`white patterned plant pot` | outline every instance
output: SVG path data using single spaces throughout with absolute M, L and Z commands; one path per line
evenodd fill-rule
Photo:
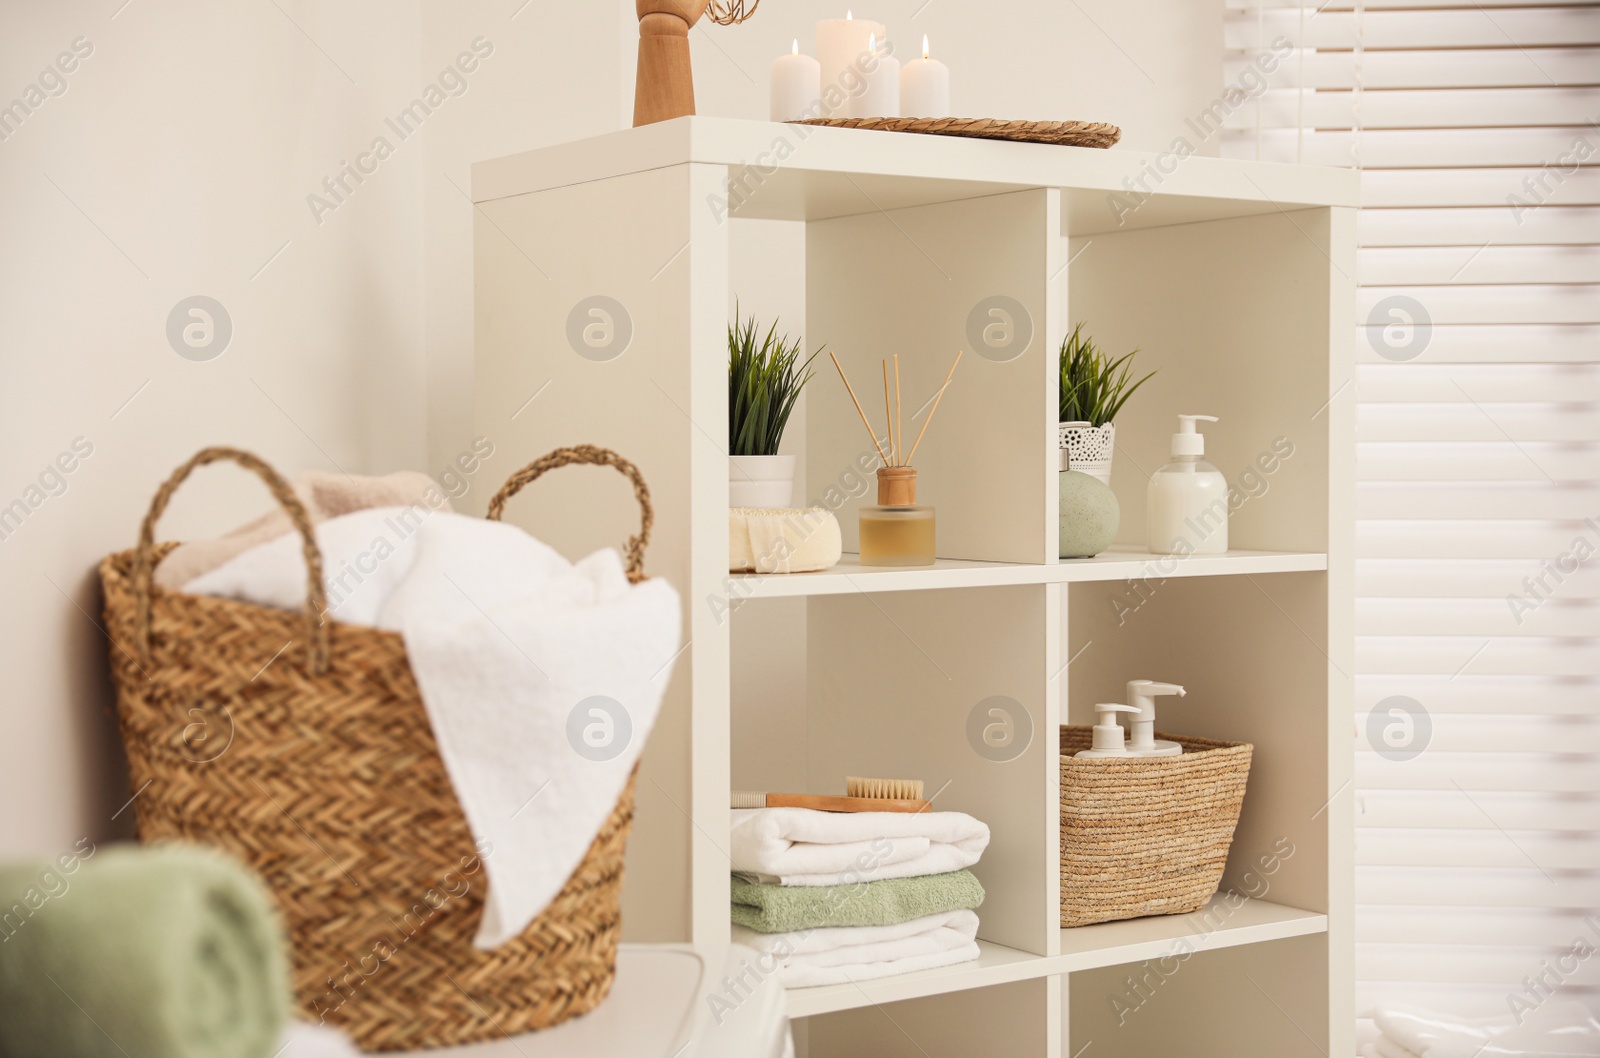
M 1089 474 L 1109 486 L 1114 452 L 1115 424 L 1111 423 L 1096 427 L 1087 422 L 1063 422 L 1058 424 L 1058 441 L 1060 452 L 1059 470 L 1074 470 Z

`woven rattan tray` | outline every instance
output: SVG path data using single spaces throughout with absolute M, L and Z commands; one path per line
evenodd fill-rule
M 836 127 L 987 139 L 997 139 L 1108 149 L 1120 139 L 1120 128 L 1109 124 L 1081 122 L 1002 120 L 982 118 L 824 118 L 804 119 L 793 123 Z

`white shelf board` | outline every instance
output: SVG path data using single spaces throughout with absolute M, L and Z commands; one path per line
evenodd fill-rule
M 595 1011 L 548 1029 L 475 1044 L 418 1052 L 433 1058 L 587 1058 L 596 1054 L 672 1058 L 689 1033 L 697 988 L 704 971 L 704 962 L 692 950 L 678 945 L 620 945 L 615 981 L 610 995 Z
M 1040 188 L 1060 188 L 1065 192 L 1062 213 L 1065 232 L 1076 235 L 1327 206 L 1355 207 L 1359 202 L 1359 177 L 1353 170 L 1189 156 L 1172 168 L 1171 157 L 1114 148 L 1107 150 L 939 136 L 802 126 L 695 115 L 476 163 L 472 171 L 473 199 L 477 203 L 692 162 L 731 166 L 730 180 L 743 189 L 720 208 L 734 216 L 761 219 L 811 220 Z M 1135 199 L 1126 182 L 1131 178 L 1151 188 L 1134 212 L 1117 208 Z
M 1230 912 L 1219 894 L 1200 911 L 1184 915 L 1160 916 L 1061 930 L 1061 955 L 1041 956 L 980 940 L 980 959 L 960 965 L 847 984 L 788 990 L 789 1016 L 796 1018 L 1073 972 L 1158 958 L 1175 952 L 1179 940 L 1198 952 L 1327 932 L 1327 917 L 1321 914 L 1259 900 L 1247 900 Z
M 1316 571 L 1327 570 L 1327 557 L 1323 553 L 1232 551 L 1217 555 L 1157 556 L 1138 548 L 1116 546 L 1092 558 L 1062 560 L 1055 564 L 1006 563 L 940 559 L 930 566 L 908 567 L 860 566 L 856 555 L 844 555 L 840 563 L 825 571 L 790 574 L 732 574 L 732 597 L 738 600 L 852 593 L 1036 584 L 1069 583 Z

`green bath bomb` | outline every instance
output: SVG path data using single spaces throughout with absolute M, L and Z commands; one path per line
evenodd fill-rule
M 1097 555 L 1112 543 L 1120 523 L 1120 506 L 1111 488 L 1096 478 L 1078 471 L 1064 471 L 1059 473 L 1059 558 L 1079 558 Z

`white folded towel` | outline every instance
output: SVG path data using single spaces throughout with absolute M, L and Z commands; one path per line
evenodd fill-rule
M 1385 1036 L 1380 1035 L 1369 1046 L 1372 1053 L 1376 1058 L 1421 1058 L 1417 1054 Z
M 1377 1008 L 1374 1018 L 1383 1034 L 1373 1045 L 1384 1058 L 1563 1058 L 1600 1055 L 1600 1021 L 1581 1003 L 1569 1001 L 1550 1001 L 1525 1016 L 1520 1026 L 1512 1015 L 1481 1018 L 1458 1017 L 1409 1006 L 1392 1004 Z
M 871 979 L 970 961 L 980 956 L 975 937 L 979 921 L 972 910 L 957 910 L 927 916 L 888 926 L 822 928 L 788 933 L 762 933 L 734 924 L 732 942 L 754 948 L 768 960 L 777 961 L 779 979 L 786 987 L 795 988 Z
M 382 507 L 416 508 L 420 512 L 448 512 L 452 509 L 443 489 L 426 474 L 407 470 L 377 477 L 311 470 L 296 477 L 290 484 L 313 524 L 361 510 Z M 244 552 L 282 535 L 298 536 L 285 510 L 275 506 L 270 512 L 222 536 L 183 542 L 166 555 L 153 574 L 155 586 L 174 591 Z
M 977 862 L 990 840 L 989 828 L 977 819 L 960 812 L 884 813 L 836 813 L 797 808 L 732 810 L 731 855 L 733 872 L 749 881 L 790 886 L 824 886 L 943 873 L 964 869 Z
M 483 856 L 489 887 L 476 945 L 491 949 L 520 934 L 559 892 L 612 811 L 651 730 L 680 645 L 681 613 L 677 592 L 660 578 L 630 586 L 616 550 L 598 551 L 576 564 L 514 526 L 447 513 L 419 513 L 413 508 L 377 508 L 327 520 L 316 527 L 333 615 L 344 621 L 400 631 L 448 773 Z M 188 584 L 186 590 L 290 609 L 304 606 L 304 569 L 298 537 L 291 534 L 261 545 Z

